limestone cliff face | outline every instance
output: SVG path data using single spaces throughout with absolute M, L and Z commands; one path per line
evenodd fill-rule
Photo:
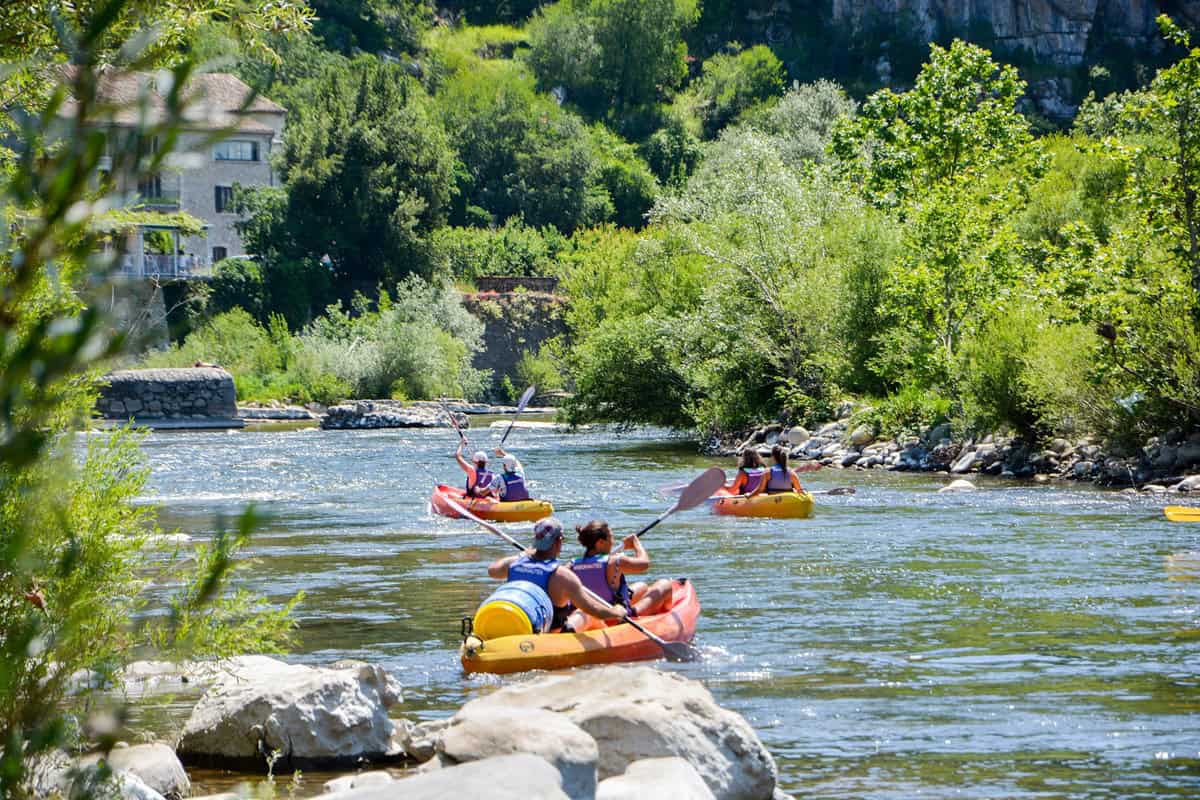
M 1158 14 L 1167 12 L 1194 28 L 1200 21 L 1200 0 L 1177 0 L 1167 3 L 1150 0 L 832 0 L 831 18 L 835 23 L 856 26 L 869 17 L 889 16 L 906 17 L 917 24 L 923 33 L 931 37 L 943 31 L 965 32 L 990 27 L 997 47 L 1031 52 L 1038 62 L 1066 66 L 1082 64 L 1093 36 L 1120 41 L 1133 47 L 1157 47 L 1160 40 L 1155 20 Z

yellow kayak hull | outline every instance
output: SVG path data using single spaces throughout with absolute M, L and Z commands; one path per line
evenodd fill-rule
M 718 514 L 745 517 L 770 518 L 806 518 L 811 516 L 814 506 L 813 497 L 808 493 L 785 492 L 776 494 L 768 494 L 764 493 L 749 497 L 730 495 L 720 497 L 713 503 L 713 511 Z
M 447 498 L 462 506 L 474 515 L 486 520 L 500 522 L 533 522 L 552 515 L 554 511 L 553 506 L 547 501 L 533 499 L 513 502 L 505 502 L 487 498 L 466 498 L 464 490 L 440 484 L 434 489 L 431 501 L 431 507 L 434 513 L 451 518 L 460 518 L 460 514 L 447 503 Z

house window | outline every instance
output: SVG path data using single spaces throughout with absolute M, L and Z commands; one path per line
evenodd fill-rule
M 145 199 L 157 199 L 163 197 L 162 179 L 160 175 L 153 175 L 138 181 L 138 194 Z
M 233 188 L 229 186 L 214 186 L 215 210 L 218 213 L 231 213 L 233 210 Z
M 214 246 L 212 249 L 212 262 L 214 265 L 227 258 L 227 248 L 222 246 Z
M 228 140 L 215 144 L 214 149 L 214 160 L 221 161 L 259 161 L 259 149 L 258 142 L 246 140 Z

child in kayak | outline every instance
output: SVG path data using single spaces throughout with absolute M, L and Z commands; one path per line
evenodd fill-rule
M 662 579 L 650 584 L 643 582 L 628 584 L 625 574 L 640 574 L 649 570 L 651 559 L 635 533 L 624 538 L 620 551 L 613 553 L 613 533 L 606 521 L 594 520 L 584 525 L 577 526 L 578 539 L 585 549 L 585 555 L 571 562 L 570 568 L 585 586 L 607 601 L 626 608 L 632 616 L 644 616 L 670 604 L 673 592 L 672 582 Z M 568 624 L 573 630 L 585 630 L 588 621 L 583 613 L 577 610 L 570 616 Z
M 748 496 L 753 496 L 764 490 L 766 482 L 765 478 L 766 472 L 762 460 L 757 451 L 752 448 L 746 448 L 740 455 L 737 473 L 732 484 L 727 488 L 730 493 L 735 495 L 742 494 Z
M 786 447 L 776 444 L 772 449 L 772 456 L 775 463 L 771 466 L 765 488 L 766 493 L 779 493 L 793 491 L 797 493 L 805 493 L 797 473 L 814 471 L 821 468 L 821 464 L 817 462 L 807 462 L 791 470 L 788 466 L 788 451 Z
M 475 452 L 470 463 L 463 457 L 462 452 L 465 440 L 460 439 L 456 452 L 456 460 L 467 476 L 465 491 L 466 497 L 477 498 L 493 496 L 494 492 L 492 488 L 494 481 L 498 476 L 487 469 L 488 457 L 484 451 Z
M 503 501 L 510 502 L 529 500 L 530 496 L 525 483 L 525 476 L 522 464 L 515 456 L 505 452 L 502 447 L 496 447 L 495 454 L 502 459 L 503 471 L 495 476 L 491 485 L 492 492 Z

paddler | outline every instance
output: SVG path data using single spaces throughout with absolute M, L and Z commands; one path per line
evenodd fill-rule
M 775 463 L 771 466 L 765 488 L 766 493 L 780 493 L 792 491 L 799 493 L 805 492 L 796 473 L 814 471 L 821 468 L 821 464 L 817 462 L 808 462 L 790 470 L 788 464 L 788 451 L 786 447 L 776 444 L 772 449 L 772 457 Z
M 623 538 L 621 551 L 613 555 L 613 533 L 608 523 L 602 520 L 593 520 L 586 524 L 576 526 L 579 541 L 585 549 L 584 556 L 573 561 L 570 567 L 586 587 L 607 601 L 622 606 L 633 616 L 643 616 L 669 603 L 674 592 L 670 580 L 661 579 L 651 584 L 644 582 L 628 584 L 625 574 L 644 574 L 650 567 L 650 558 L 636 533 Z M 582 630 L 586 622 L 582 611 L 575 611 L 567 622 L 573 630 Z
M 745 448 L 740 455 L 738 470 L 733 483 L 727 488 L 733 494 L 750 496 L 758 494 L 764 490 L 766 482 L 765 478 L 766 472 L 761 458 L 754 448 Z
M 561 551 L 563 538 L 563 525 L 557 518 L 548 517 L 535 523 L 533 545 L 522 554 L 499 559 L 488 566 L 489 577 L 505 581 L 526 581 L 537 585 L 549 596 L 553 609 L 553 618 L 550 625 L 551 632 L 571 629 L 565 627 L 573 606 L 601 619 L 623 620 L 627 614 L 625 606 L 605 603 L 585 591 L 582 582 L 571 569 L 562 569 L 558 557 Z
M 493 496 L 494 492 L 492 488 L 496 475 L 487 469 L 488 457 L 484 451 L 475 451 L 470 463 L 463 457 L 462 451 L 466 441 L 461 439 L 456 450 L 456 460 L 467 476 L 465 491 L 466 497 L 477 498 Z
M 492 490 L 498 497 L 507 502 L 513 502 L 531 499 L 525 483 L 525 476 L 522 464 L 515 456 L 505 452 L 502 447 L 497 447 L 495 454 L 502 459 L 502 472 L 496 476 L 492 483 Z

